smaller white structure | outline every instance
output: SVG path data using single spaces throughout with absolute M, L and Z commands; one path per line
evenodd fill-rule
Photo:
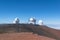
M 28 24 L 36 24 L 36 19 L 34 18 L 29 18 L 28 22 L 30 23 Z
M 19 24 L 19 18 L 16 17 L 13 22 L 15 24 Z
M 43 25 L 43 21 L 41 20 L 39 20 L 38 23 L 39 25 Z

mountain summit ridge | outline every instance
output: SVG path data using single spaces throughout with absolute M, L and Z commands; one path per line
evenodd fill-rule
M 44 25 L 39 25 L 27 24 L 4 24 L 0 25 L 0 34 L 2 29 L 3 33 L 7 33 L 18 32 L 33 32 L 33 34 L 37 34 L 43 36 L 44 36 L 58 40 L 60 40 L 60 30 L 52 29 L 54 28 L 49 28 L 48 26 Z

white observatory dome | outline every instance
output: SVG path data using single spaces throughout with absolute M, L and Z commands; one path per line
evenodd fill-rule
M 36 24 L 36 19 L 35 18 L 31 18 L 28 20 L 30 24 Z
M 15 18 L 13 22 L 13 23 L 18 24 L 19 24 L 19 18 Z
M 43 25 L 43 21 L 41 20 L 39 20 L 38 23 L 39 25 Z

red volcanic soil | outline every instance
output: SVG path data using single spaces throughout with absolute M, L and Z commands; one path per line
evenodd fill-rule
M 60 35 L 60 30 L 55 29 L 51 28 L 50 28 L 47 26 L 39 26 L 41 27 L 37 27 L 43 30 L 49 31 L 49 32 L 59 36 L 60 37 L 59 33 Z
M 41 35 L 34 34 L 30 32 L 23 32 L 19 33 L 8 33 L 0 34 L 0 40 L 56 40 L 54 39 L 43 36 L 39 36 Z
M 0 25 L 0 39 L 3 40 L 3 39 L 6 40 L 4 39 L 9 40 L 7 39 L 12 40 L 13 38 L 13 40 L 17 39 L 15 40 L 19 40 L 22 39 L 20 40 L 25 40 L 26 37 L 26 40 L 31 40 L 29 39 L 34 40 L 32 39 L 37 40 L 53 40 L 51 38 L 58 40 L 60 40 L 60 30 L 52 29 L 54 28 L 49 28 L 48 26 L 44 25 L 38 25 L 26 24 L 4 24 Z M 30 32 L 34 33 L 33 34 L 29 33 Z M 24 32 L 28 32 L 27 34 Z M 8 33 L 10 34 L 5 34 Z M 20 33 L 17 33 L 18 32 Z M 22 33 L 23 32 L 25 33 Z M 3 34 L 2 35 L 2 33 L 3 33 Z M 36 35 L 35 36 L 35 34 L 36 34 Z M 21 39 L 19 39 L 19 38 L 20 38 Z

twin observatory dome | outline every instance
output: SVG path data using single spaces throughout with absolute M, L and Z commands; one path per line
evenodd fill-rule
M 32 17 L 28 19 L 28 24 L 36 24 L 36 19 Z M 19 24 L 20 21 L 19 18 L 16 17 L 13 22 L 15 24 Z M 39 20 L 38 23 L 38 25 L 43 25 L 43 21 L 41 20 Z

